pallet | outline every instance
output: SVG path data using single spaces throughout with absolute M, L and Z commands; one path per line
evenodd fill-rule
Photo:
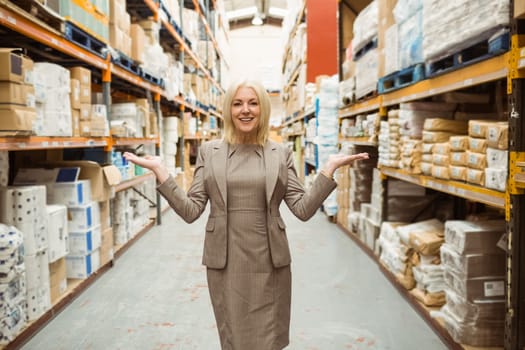
M 376 90 L 374 90 L 360 97 L 355 99 L 354 103 L 359 103 L 375 97 L 378 95 L 378 91 Z
M 113 56 L 112 57 L 112 62 L 117 65 L 123 68 L 129 72 L 138 76 L 141 76 L 141 69 L 138 63 L 133 60 L 119 51 L 117 51 L 119 55 Z
M 362 47 L 353 54 L 353 61 L 357 61 L 367 53 L 372 50 L 378 47 L 378 41 L 377 36 L 373 38 Z
M 390 74 L 386 76 L 379 79 L 378 84 L 378 93 L 381 94 L 387 93 L 404 87 L 415 83 L 425 79 L 425 65 L 422 63 L 420 63 Z
M 63 18 L 58 14 L 40 2 L 36 0 L 11 0 L 11 2 L 31 15 L 32 17 L 37 19 L 44 23 L 50 27 L 60 32 L 64 32 L 64 26 L 65 26 Z
M 164 85 L 163 79 L 155 76 L 148 72 L 142 69 L 140 71 L 140 76 L 147 81 L 155 85 L 157 85 L 161 87 L 165 86 Z
M 509 33 L 506 32 L 491 40 L 490 39 L 484 40 L 459 51 L 434 61 L 426 62 L 425 65 L 426 76 L 430 78 L 440 74 L 459 69 L 477 62 L 485 60 L 503 53 L 509 50 Z
M 106 58 L 107 50 L 106 44 L 83 30 L 69 20 L 68 19 L 65 23 L 64 37 L 73 43 L 84 48 L 89 51 L 98 56 L 104 59 Z

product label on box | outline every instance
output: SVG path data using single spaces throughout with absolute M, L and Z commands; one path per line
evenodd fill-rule
M 484 282 L 484 295 L 487 297 L 504 296 L 505 292 L 504 283 L 504 281 L 492 281 L 488 282 Z

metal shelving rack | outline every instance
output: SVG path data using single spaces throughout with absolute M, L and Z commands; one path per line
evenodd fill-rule
M 220 119 L 221 115 L 212 109 L 208 110 L 186 101 L 181 95 L 169 102 L 162 87 L 113 63 L 109 54 L 104 57 L 88 50 L 65 38 L 60 30 L 45 24 L 14 4 L 6 0 L 0 0 L 0 25 L 24 39 L 22 43 L 17 42 L 16 46 L 23 45 L 30 51 L 33 47 L 37 53 L 40 47 L 46 47 L 52 55 L 89 68 L 100 79 L 104 102 L 109 111 L 112 84 L 138 94 L 148 96 L 160 123 L 161 105 L 175 105 L 181 110 L 181 121 L 184 110 L 189 110 L 201 116 L 212 115 Z M 0 136 L 0 151 L 28 151 L 39 150 L 102 147 L 106 152 L 116 147 L 126 147 L 144 144 L 154 144 L 158 155 L 161 138 L 74 137 L 16 136 Z M 184 54 L 188 55 L 202 73 L 213 85 L 217 93 L 225 93 L 219 82 L 186 42 L 184 38 L 167 19 L 158 0 L 129 0 L 128 3 L 135 7 L 145 18 L 151 16 L 162 24 L 180 49 L 179 59 L 184 63 Z M 42 316 L 37 320 L 28 324 L 24 330 L 8 345 L 3 349 L 14 349 L 18 348 L 55 316 L 101 275 L 113 265 L 112 259 L 87 279 L 76 281 L 69 286 L 67 292 Z M 219 60 L 225 60 L 217 43 L 210 27 L 204 10 L 198 1 L 194 0 L 195 8 L 204 24 L 208 36 L 213 43 Z M 116 192 L 126 190 L 154 178 L 153 174 L 147 173 L 121 183 L 114 188 Z M 119 256 L 138 239 L 154 226 L 156 220 L 152 219 L 131 240 L 124 245 L 116 247 L 115 258 Z M 156 206 L 157 224 L 160 224 L 161 213 L 160 198 L 157 193 Z M 182 9 L 185 0 L 179 0 Z M 182 148 L 185 142 L 180 142 Z M 182 17 L 178 20 L 182 23 Z
M 423 80 L 409 86 L 340 108 L 339 119 L 346 118 L 369 112 L 379 111 L 379 115 L 385 115 L 386 108 L 400 103 L 418 100 L 440 94 L 499 80 L 506 79 L 510 114 L 509 121 L 509 172 L 506 192 L 501 192 L 483 187 L 456 181 L 446 181 L 429 176 L 413 175 L 398 169 L 384 168 L 380 169 L 385 179 L 389 177 L 409 182 L 444 193 L 505 210 L 508 236 L 506 306 L 507 313 L 504 350 L 517 350 L 525 349 L 525 258 L 525 239 L 521 236 L 525 231 L 525 220 L 523 216 L 525 209 L 525 122 L 522 116 L 525 106 L 525 20 L 514 20 L 511 10 L 511 48 L 509 52 L 432 78 Z M 439 322 L 429 316 L 429 311 L 412 296 L 379 261 L 372 251 L 345 227 L 339 225 L 379 266 L 381 271 L 406 298 L 451 349 L 480 349 L 457 344 Z M 345 139 L 344 141 L 360 144 L 360 140 Z M 510 1 L 510 8 L 514 9 L 514 1 Z

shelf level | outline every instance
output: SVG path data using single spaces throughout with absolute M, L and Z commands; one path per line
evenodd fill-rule
M 384 167 L 380 169 L 384 175 L 432 189 L 470 200 L 486 204 L 497 208 L 504 209 L 505 207 L 505 193 L 470 184 L 449 180 L 444 180 L 422 175 L 413 175 L 401 170 Z
M 89 147 L 104 147 L 108 145 L 108 138 L 95 138 L 73 137 L 56 137 L 34 136 L 28 137 L 0 137 L 0 150 L 9 151 L 37 150 L 42 149 L 82 148 Z
M 444 74 L 428 79 L 423 80 L 417 83 L 401 89 L 382 95 L 382 106 L 388 106 L 424 98 L 473 86 L 500 79 L 506 78 L 508 72 L 507 63 L 509 60 L 509 53 L 506 53 Z
M 377 110 L 381 107 L 381 103 L 382 99 L 381 96 L 377 96 L 370 99 L 360 102 L 354 104 L 340 109 L 339 112 L 339 118 L 345 118 L 354 116 L 359 114 Z
M 378 146 L 377 142 L 370 141 L 370 137 L 341 137 L 339 141 L 342 142 L 348 142 L 352 143 L 356 145 L 369 146 Z

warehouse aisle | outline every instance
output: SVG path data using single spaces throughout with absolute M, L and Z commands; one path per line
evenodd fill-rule
M 55 350 L 93 350 L 136 349 L 145 350 L 177 349 L 219 350 L 219 342 L 205 280 L 205 269 L 201 265 L 202 242 L 205 220 L 204 216 L 191 226 L 185 223 L 170 211 L 163 218 L 163 225 L 155 228 L 138 241 L 116 262 L 115 266 L 103 275 L 27 344 L 22 349 Z M 374 350 L 419 349 L 434 350 L 446 348 L 436 335 L 384 277 L 375 264 L 341 231 L 320 212 L 307 223 L 300 222 L 283 206 L 282 213 L 287 224 L 293 259 L 292 270 L 293 282 L 291 345 L 286 349 L 303 350 L 370 349 Z

